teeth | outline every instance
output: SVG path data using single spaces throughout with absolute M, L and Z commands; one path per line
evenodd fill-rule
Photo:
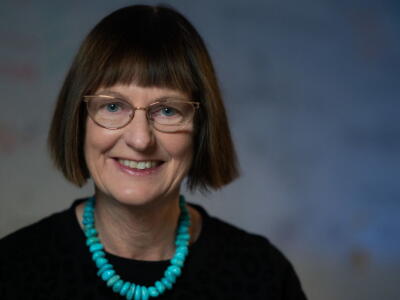
M 126 159 L 127 165 L 128 166 L 132 168 L 137 168 L 138 163 L 134 161 L 127 161 Z
M 143 170 L 144 169 L 155 167 L 157 164 L 157 162 L 153 161 L 144 161 L 136 162 L 138 161 L 125 160 L 119 159 L 118 161 L 123 165 L 132 168 L 139 169 Z

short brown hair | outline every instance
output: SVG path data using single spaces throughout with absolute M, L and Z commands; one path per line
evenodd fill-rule
M 217 189 L 230 182 L 238 176 L 237 160 L 220 91 L 212 62 L 202 39 L 196 30 L 185 17 L 170 7 L 158 6 L 135 5 L 120 9 L 107 16 L 96 25 L 83 42 L 72 64 L 59 94 L 49 133 L 48 143 L 52 159 L 68 180 L 79 186 L 83 185 L 90 176 L 83 153 L 87 113 L 82 101 L 83 96 L 93 93 L 100 87 L 109 87 L 118 83 L 129 84 L 133 82 L 143 87 L 157 86 L 176 89 L 184 92 L 200 103 L 200 108 L 195 118 L 194 149 L 193 161 L 188 174 L 187 185 L 192 190 L 198 188 L 202 190 Z

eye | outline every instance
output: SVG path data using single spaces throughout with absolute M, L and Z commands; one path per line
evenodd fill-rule
M 165 106 L 160 109 L 160 113 L 165 116 L 168 117 L 170 117 L 176 115 L 177 113 L 176 109 L 169 107 Z
M 125 102 L 121 101 L 111 100 L 113 101 L 104 101 L 104 99 L 100 99 L 96 102 L 93 103 L 98 104 L 96 108 L 97 112 L 105 114 L 119 114 L 127 111 L 130 107 Z
M 112 112 L 117 112 L 120 108 L 120 106 L 116 103 L 109 103 L 105 105 L 105 109 L 109 112 L 114 113 Z
M 177 124 L 183 122 L 185 115 L 185 108 L 184 110 L 185 103 L 181 101 L 171 101 L 167 103 L 157 103 L 150 105 L 149 114 L 150 112 L 150 118 L 158 124 L 171 125 Z
M 171 106 L 171 105 L 166 106 L 168 105 L 162 104 L 164 105 L 157 105 L 153 107 L 152 107 L 151 111 L 150 111 L 153 118 L 158 119 L 175 119 L 178 117 L 180 117 L 181 113 L 179 109 Z

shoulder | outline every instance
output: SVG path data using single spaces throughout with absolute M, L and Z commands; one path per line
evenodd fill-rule
M 224 249 L 230 249 L 233 251 L 243 253 L 248 255 L 257 256 L 264 258 L 268 257 L 284 263 L 286 259 L 282 253 L 265 237 L 261 235 L 252 233 L 220 219 L 209 215 L 201 206 L 195 205 L 193 206 L 199 211 L 202 216 L 203 221 L 202 238 L 209 240 L 213 240 L 213 243 L 219 244 Z
M 53 214 L 38 221 L 32 224 L 22 228 L 6 236 L 0 240 L 0 251 L 4 251 L 6 249 L 24 245 L 32 243 L 35 241 L 39 241 L 50 234 L 54 230 L 54 226 L 60 213 L 56 214 Z
M 50 245 L 57 244 L 61 237 L 66 234 L 66 232 L 73 222 L 72 214 L 73 206 L 75 206 L 77 202 L 75 202 L 70 208 L 50 215 L 28 226 L 22 228 L 0 239 L 0 257 L 18 257 L 19 260 L 24 257 L 31 256 L 31 254 L 44 253 L 49 249 L 51 249 Z
M 206 266 L 213 269 L 218 278 L 222 276 L 228 278 L 230 282 L 235 282 L 236 293 L 240 289 L 243 293 L 255 285 L 257 286 L 258 290 L 254 292 L 254 299 L 264 298 L 273 299 L 305 299 L 300 282 L 292 265 L 285 255 L 265 237 L 248 232 L 236 226 L 215 217 L 209 216 L 200 206 L 195 206 L 203 216 L 203 230 L 200 237 L 197 250 L 199 259 L 201 258 L 201 265 Z
M 85 273 L 85 269 L 76 258 L 84 258 L 87 253 L 85 251 L 84 236 L 75 217 L 75 208 L 77 201 L 68 209 L 51 215 L 33 224 L 23 228 L 5 237 L 0 240 L 0 299 L 21 299 L 25 298 L 34 299 L 54 299 L 59 297 L 60 293 L 64 293 L 65 285 L 59 285 L 59 282 L 65 282 L 77 274 L 80 276 Z M 77 284 L 70 282 L 71 290 L 74 290 Z
M 269 266 L 274 266 L 278 269 L 284 269 L 288 267 L 290 263 L 286 257 L 275 245 L 271 243 L 269 239 L 261 235 L 252 233 L 227 222 L 214 217 L 210 217 L 209 222 L 210 229 L 212 229 L 212 233 L 220 246 L 224 251 L 235 253 L 237 256 L 241 256 L 241 261 L 244 262 L 253 261 L 254 264 L 260 263 L 265 266 L 266 262 Z

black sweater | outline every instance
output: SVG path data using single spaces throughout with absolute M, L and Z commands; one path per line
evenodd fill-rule
M 159 299 L 306 299 L 293 267 L 281 253 L 263 237 L 251 234 L 208 215 L 204 209 L 196 205 L 191 205 L 202 214 L 202 231 L 198 239 L 190 248 L 182 273 L 171 290 L 164 293 Z M 103 281 L 96 276 L 97 269 L 85 244 L 85 237 L 75 216 L 75 208 L 81 200 L 76 200 L 69 209 L 52 215 L 34 224 L 24 228 L 0 240 L 0 300 L 17 299 L 83 299 L 87 300 L 94 299 L 124 299 L 107 287 Z M 145 262 L 122 258 L 107 253 L 107 257 L 123 280 L 149 286 L 162 277 L 165 269 L 170 261 Z

